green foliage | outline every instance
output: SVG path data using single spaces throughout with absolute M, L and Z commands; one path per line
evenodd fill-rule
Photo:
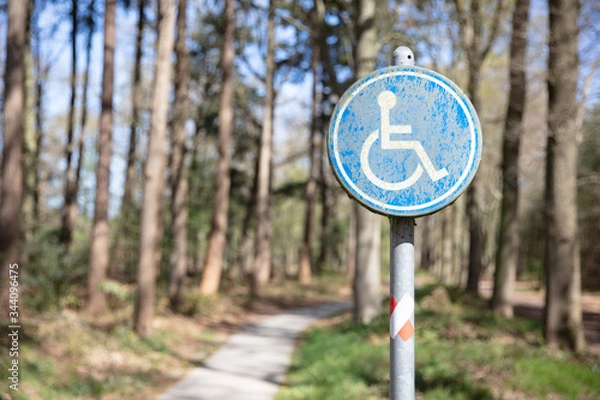
M 134 304 L 134 296 L 135 292 L 133 284 L 125 284 L 115 280 L 107 279 L 100 284 L 100 290 L 106 294 L 107 294 L 110 309 L 121 309 L 129 305 Z
M 591 399 L 600 397 L 599 361 L 594 357 L 575 359 L 565 354 L 550 354 L 541 346 L 540 323 L 518 318 L 507 320 L 493 315 L 483 302 L 470 299 L 453 289 L 447 291 L 453 304 L 442 311 L 428 305 L 425 309 L 421 304 L 431 304 L 426 301 L 439 286 L 427 285 L 417 291 L 416 324 L 416 388 L 422 399 L 492 399 L 505 397 L 546 399 L 550 397 L 576 399 Z M 389 397 L 389 357 L 388 314 L 384 313 L 370 326 L 353 324 L 349 316 L 335 326 L 314 329 L 307 333 L 304 342 L 296 352 L 286 385 L 275 399 L 384 399 Z
M 111 224 L 111 234 L 112 240 L 111 257 L 109 275 L 114 278 L 117 278 L 125 283 L 134 283 L 136 279 L 139 242 L 140 218 L 140 209 L 136 204 L 130 204 L 125 212 L 121 211 L 120 217 L 113 220 Z
M 325 253 L 324 265 L 320 265 L 320 270 L 330 272 L 346 270 L 345 259 L 345 254 L 347 251 L 348 235 L 350 222 L 348 217 L 345 218 L 340 215 L 339 217 L 329 222 L 324 242 L 319 243 L 320 251 Z
M 522 218 L 520 226 L 520 253 L 518 271 L 519 276 L 523 279 L 543 280 L 544 272 L 543 264 L 544 256 L 544 208 L 543 199 L 540 195 L 537 199 L 533 200 L 533 205 Z
M 584 289 L 593 290 L 600 290 L 600 271 L 597 267 L 600 262 L 600 247 L 596 245 L 600 239 L 600 173 L 600 110 L 598 106 L 588 112 L 582 128 L 582 142 L 580 146 L 578 177 L 578 214 L 581 262 L 582 285 Z M 526 213 L 520 226 L 521 242 L 519 274 L 526 279 L 543 279 L 544 247 L 544 198 L 540 196 L 532 202 L 533 206 Z
M 598 266 L 600 262 L 600 247 L 596 245 L 600 239 L 600 121 L 600 106 L 596 106 L 590 112 L 583 125 L 583 139 L 580 149 L 578 181 L 579 223 L 580 235 L 582 282 L 585 288 L 596 290 L 600 290 L 600 270 Z
M 217 296 L 205 296 L 196 291 L 187 291 L 186 298 L 182 312 L 184 315 L 196 317 L 210 316 L 215 314 L 219 308 L 219 304 L 220 298 Z
M 32 239 L 28 247 L 29 259 L 23 269 L 24 273 L 22 282 L 25 292 L 22 298 L 26 305 L 37 311 L 54 310 L 66 305 L 73 306 L 78 306 L 81 299 L 77 290 L 86 282 L 87 272 L 87 258 L 88 250 L 87 243 L 78 241 L 76 236 L 69 254 L 65 253 L 64 247 L 59 243 L 58 234 L 58 229 L 53 229 L 52 224 L 39 226 L 34 230 Z

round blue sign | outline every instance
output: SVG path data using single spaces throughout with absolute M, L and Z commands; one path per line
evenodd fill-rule
M 348 193 L 366 207 L 377 213 L 394 216 L 419 216 L 433 213 L 451 204 L 464 192 L 474 177 L 480 162 L 482 150 L 481 126 L 475 109 L 467 97 L 457 85 L 442 75 L 427 69 L 418 67 L 393 67 L 379 69 L 359 80 L 348 89 L 337 104 L 331 122 L 327 138 L 329 159 L 337 178 Z

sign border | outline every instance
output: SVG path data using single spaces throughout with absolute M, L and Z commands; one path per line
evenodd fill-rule
M 479 167 L 482 151 L 482 139 L 480 122 L 476 110 L 464 92 L 452 81 L 439 73 L 422 67 L 412 66 L 391 66 L 372 72 L 356 82 L 346 91 L 336 106 L 330 124 L 327 139 L 328 158 L 336 177 L 343 188 L 354 198 L 370 210 L 384 215 L 413 217 L 426 215 L 434 213 L 451 204 L 464 192 L 473 179 Z M 414 76 L 429 80 L 441 86 L 454 97 L 468 118 L 471 140 L 469 159 L 466 167 L 455 185 L 439 196 L 423 204 L 399 206 L 385 203 L 361 190 L 349 177 L 340 158 L 338 146 L 338 135 L 342 117 L 349 104 L 357 94 L 373 83 L 385 78 L 399 76 Z

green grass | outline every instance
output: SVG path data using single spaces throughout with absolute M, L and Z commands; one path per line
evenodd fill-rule
M 370 327 L 357 327 L 348 322 L 343 322 L 332 329 L 324 328 L 318 328 L 311 331 L 306 335 L 305 342 L 300 351 L 296 353 L 289 375 L 289 385 L 279 393 L 277 399 L 365 399 L 374 396 L 387 396 L 388 390 L 388 363 L 389 357 L 387 347 L 383 346 L 375 346 L 369 343 Z M 374 325 L 381 328 L 388 322 L 383 318 L 378 318 Z
M 417 291 L 416 324 L 416 378 L 417 398 L 430 400 L 437 399 L 499 399 L 503 397 L 545 399 L 549 397 L 560 399 L 600 399 L 600 359 L 590 356 L 575 356 L 565 353 L 549 353 L 542 344 L 540 323 L 520 318 L 509 320 L 495 316 L 487 310 L 484 303 L 464 297 L 458 290 L 447 289 L 451 303 L 441 312 L 434 309 L 421 307 L 421 301 L 427 298 L 437 286 L 432 284 Z M 277 395 L 276 400 L 299 399 L 389 399 L 389 364 L 388 315 L 384 312 L 370 327 L 353 324 L 348 315 L 342 322 L 330 327 L 321 327 L 308 331 L 301 346 L 295 353 L 285 386 Z

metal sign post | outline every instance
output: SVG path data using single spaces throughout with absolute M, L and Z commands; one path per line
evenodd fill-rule
M 414 228 L 415 222 L 413 217 L 390 217 L 390 260 L 391 264 L 390 275 L 390 399 L 414 399 L 415 387 L 414 312 Z
M 480 162 L 482 150 L 481 126 L 475 109 L 467 97 L 458 86 L 444 76 L 428 69 L 414 66 L 414 56 L 410 48 L 400 47 L 394 51 L 394 66 L 377 70 L 354 83 L 339 100 L 332 117 L 327 138 L 328 156 L 335 176 L 349 195 L 371 211 L 390 217 L 391 233 L 390 320 L 390 396 L 392 400 L 412 400 L 415 396 L 414 314 L 414 217 L 431 214 L 453 203 L 466 189 L 474 177 Z

